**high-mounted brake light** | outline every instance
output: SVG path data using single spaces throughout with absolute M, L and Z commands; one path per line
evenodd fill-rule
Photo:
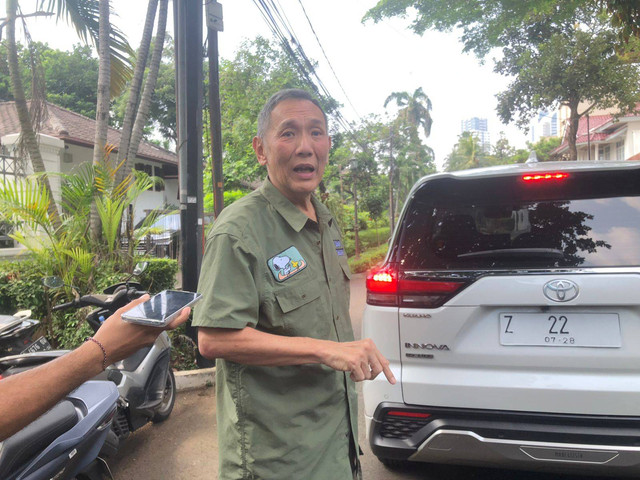
M 399 306 L 419 308 L 433 308 L 438 307 L 459 290 L 467 284 L 464 282 L 440 281 L 398 278 L 398 273 L 388 266 L 381 269 L 372 271 L 368 274 L 366 282 L 367 292 L 367 304 L 383 306 Z
M 529 183 L 536 182 L 554 181 L 567 179 L 569 176 L 569 174 L 562 172 L 549 172 L 547 173 L 527 174 L 522 176 L 522 180 Z

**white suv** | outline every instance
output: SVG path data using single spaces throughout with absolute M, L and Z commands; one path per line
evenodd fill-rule
M 412 190 L 402 212 L 383 266 L 368 275 L 363 337 L 371 337 L 386 357 L 399 381 L 394 387 L 381 376 L 363 385 L 367 433 L 374 454 L 387 465 L 407 461 L 479 465 L 579 473 L 640 475 L 640 162 L 561 162 L 517 165 L 431 175 L 420 180 Z

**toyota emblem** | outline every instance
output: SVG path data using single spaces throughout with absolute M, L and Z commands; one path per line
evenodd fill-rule
M 578 285 L 572 281 L 564 279 L 558 279 L 546 283 L 543 288 L 544 296 L 555 302 L 565 302 L 570 301 L 577 297 L 579 290 Z

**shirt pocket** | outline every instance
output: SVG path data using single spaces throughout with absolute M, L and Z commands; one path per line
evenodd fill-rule
M 325 338 L 328 321 L 322 314 L 322 303 L 320 287 L 317 281 L 313 281 L 304 284 L 292 285 L 274 292 L 276 300 L 280 308 L 285 329 L 287 334 L 294 336 L 304 336 L 316 338 Z

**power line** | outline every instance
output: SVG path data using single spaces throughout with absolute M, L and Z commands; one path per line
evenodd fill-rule
M 317 73 L 313 64 L 309 59 L 304 50 L 301 43 L 294 32 L 285 15 L 280 12 L 280 10 L 273 0 L 252 0 L 259 10 L 265 22 L 275 37 L 281 44 L 283 48 L 305 80 L 317 95 L 327 98 L 333 98 Z M 353 137 L 355 138 L 351 126 L 338 109 L 330 113 L 343 129 Z M 296 50 L 292 47 L 289 39 L 295 44 Z
M 302 2 L 302 0 L 298 0 L 306 19 L 317 42 L 332 72 L 334 77 L 348 102 L 351 106 L 356 115 L 360 118 L 360 116 L 355 107 L 351 101 L 338 77 L 321 43 Z

